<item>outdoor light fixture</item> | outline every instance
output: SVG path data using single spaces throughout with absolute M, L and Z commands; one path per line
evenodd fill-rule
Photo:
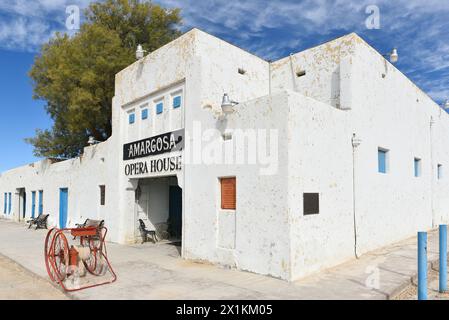
M 88 142 L 86 142 L 90 145 L 92 145 L 100 143 L 100 141 L 95 140 L 93 136 L 90 136 Z
M 354 148 L 355 148 L 359 147 L 362 141 L 360 138 L 359 139 L 355 133 L 354 133 L 351 142 L 352 140 L 352 144 Z
M 225 93 L 223 97 L 222 103 L 221 106 L 222 111 L 225 115 L 230 114 L 234 112 L 234 106 L 238 104 L 240 104 L 239 103 L 230 99 L 227 93 Z
M 138 44 L 136 52 L 136 58 L 137 60 L 141 60 L 144 56 L 144 54 L 148 51 L 144 50 L 143 49 L 143 48 L 141 44 Z
M 387 57 L 389 57 L 390 62 L 393 64 L 397 62 L 399 58 L 398 52 L 396 48 L 392 48 L 394 49 L 389 53 L 382 56 Z
M 390 55 L 390 59 L 391 63 L 395 63 L 397 62 L 399 57 L 398 54 L 397 50 L 398 49 L 394 48 L 391 53 Z

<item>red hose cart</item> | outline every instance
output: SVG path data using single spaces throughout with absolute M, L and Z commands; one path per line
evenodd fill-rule
M 52 281 L 58 283 L 66 292 L 71 292 L 107 284 L 115 282 L 117 278 L 108 260 L 105 239 L 108 229 L 101 225 L 97 227 L 84 227 L 60 229 L 54 228 L 49 231 L 45 240 L 45 258 L 46 268 L 49 276 Z M 73 244 L 69 244 L 69 239 L 74 243 L 79 239 L 79 244 Z M 108 279 L 104 280 L 108 275 Z

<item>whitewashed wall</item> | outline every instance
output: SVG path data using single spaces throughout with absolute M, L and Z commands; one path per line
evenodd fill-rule
M 442 222 L 448 222 L 449 201 L 441 196 L 442 192 L 446 192 L 449 184 L 447 178 L 437 182 L 436 167 L 437 163 L 447 164 L 449 154 L 449 144 L 445 142 L 449 126 L 449 117 L 434 102 L 399 71 L 358 37 L 356 44 L 357 52 L 354 57 L 353 88 L 353 109 L 351 113 L 352 129 L 363 140 L 357 152 L 357 176 L 356 183 L 357 189 L 356 206 L 360 216 L 358 230 L 360 241 L 359 249 L 361 253 L 406 237 L 415 235 L 418 230 L 426 230 Z M 377 170 L 377 153 L 378 147 L 390 149 L 390 173 L 380 175 Z M 422 159 L 422 173 L 420 177 L 414 177 L 414 157 Z M 436 121 L 432 133 L 430 128 L 431 116 Z M 432 207 L 432 189 L 435 203 Z
M 52 164 L 48 159 L 2 173 L 0 177 L 0 184 L 2 192 L 9 192 L 13 194 L 11 215 L 3 215 L 4 218 L 20 221 L 28 220 L 31 216 L 32 208 L 31 193 L 36 190 L 36 208 L 35 215 L 38 215 L 38 191 L 43 189 L 43 214 L 50 214 L 49 221 L 50 226 L 59 226 L 59 194 L 60 188 L 68 188 L 68 212 L 67 227 L 74 227 L 76 223 L 83 223 L 87 218 L 94 219 L 105 219 L 107 228 L 110 228 L 109 239 L 117 240 L 118 213 L 115 209 L 117 196 L 114 191 L 113 177 L 114 173 L 113 151 L 109 149 L 109 141 L 86 149 L 82 157 Z M 15 193 L 17 188 L 24 188 L 27 195 L 26 220 L 19 216 L 19 195 Z M 100 185 L 106 185 L 106 206 L 100 206 Z
M 296 279 L 307 275 L 315 271 L 346 261 L 354 256 L 353 208 L 352 185 L 352 150 L 350 125 L 348 113 L 312 99 L 295 92 L 289 92 L 289 120 L 288 169 L 289 201 L 291 249 L 291 272 L 290 279 Z M 305 216 L 303 210 L 303 193 L 319 193 L 319 214 Z

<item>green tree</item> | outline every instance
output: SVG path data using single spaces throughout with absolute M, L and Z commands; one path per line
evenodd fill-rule
M 42 157 L 68 158 L 78 156 L 86 145 L 89 136 L 93 136 L 96 140 L 105 141 L 111 134 L 112 99 L 114 92 L 115 74 L 135 61 L 135 51 L 138 44 L 142 44 L 146 50 L 153 51 L 181 35 L 177 27 L 181 24 L 180 9 L 166 9 L 149 1 L 129 0 L 105 0 L 107 1 L 92 3 L 85 11 L 86 21 L 73 37 L 59 33 L 41 48 L 41 52 L 36 58 L 29 74 L 33 82 L 34 98 L 46 101 L 46 110 L 55 123 L 50 130 L 36 130 L 36 136 L 25 140 L 34 146 L 34 155 Z

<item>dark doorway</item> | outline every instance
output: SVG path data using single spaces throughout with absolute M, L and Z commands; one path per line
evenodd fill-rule
M 169 224 L 170 228 L 169 232 L 172 237 L 176 239 L 182 239 L 182 189 L 178 186 L 170 186 L 169 193 Z
M 23 214 L 23 219 L 27 218 L 26 217 L 26 193 L 24 188 L 23 191 L 23 206 L 22 210 Z
M 22 221 L 26 219 L 26 192 L 25 188 L 18 188 L 17 190 L 16 188 L 16 193 L 18 196 L 19 203 L 18 204 L 17 211 L 17 215 L 18 221 Z

